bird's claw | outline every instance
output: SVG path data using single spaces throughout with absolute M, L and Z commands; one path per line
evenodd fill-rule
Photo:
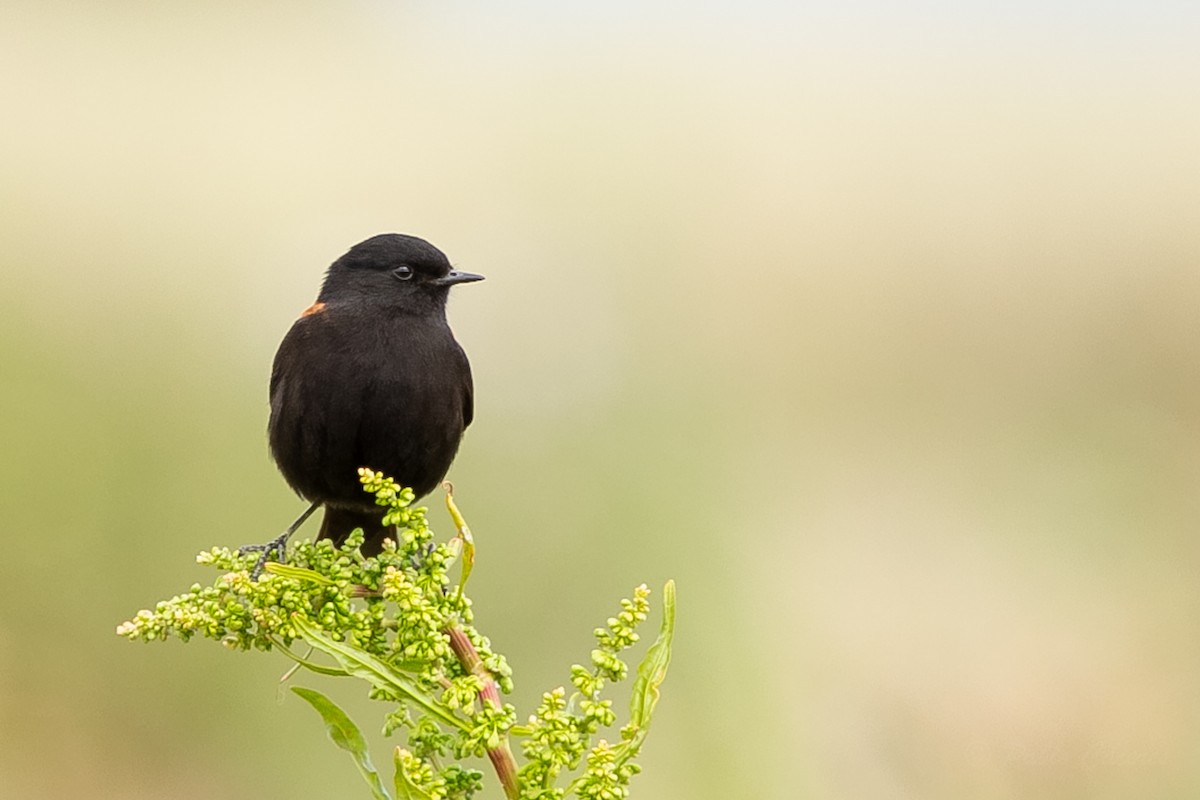
M 263 544 L 254 544 L 242 546 L 238 548 L 239 555 L 255 552 L 262 553 L 250 573 L 251 580 L 256 580 L 261 574 L 273 554 L 276 562 L 283 563 L 285 559 L 287 542 L 293 532 L 289 530 L 279 536 Z

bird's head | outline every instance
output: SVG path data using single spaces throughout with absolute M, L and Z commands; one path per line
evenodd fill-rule
M 355 245 L 328 269 L 318 300 L 326 303 L 352 299 L 368 299 L 394 306 L 399 309 L 416 311 L 444 306 L 450 287 L 456 284 L 482 280 L 484 276 L 453 269 L 444 253 L 424 239 L 402 234 L 391 233 L 377 235 Z

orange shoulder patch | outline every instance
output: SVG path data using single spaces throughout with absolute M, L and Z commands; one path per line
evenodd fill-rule
M 325 310 L 326 304 L 322 302 L 318 301 L 315 302 L 301 313 L 300 317 L 302 318 L 311 316 L 319 313 Z

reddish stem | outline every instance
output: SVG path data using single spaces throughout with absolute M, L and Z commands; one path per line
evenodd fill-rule
M 476 649 L 464 632 L 455 624 L 444 629 L 450 640 L 451 647 L 465 669 L 471 674 L 479 678 L 482 684 L 479 694 L 480 700 L 490 708 L 500 709 L 502 705 L 498 685 L 493 676 L 483 663 Z M 499 746 L 487 750 L 487 755 L 498 776 L 508 800 L 518 800 L 520 794 L 515 759 L 508 744 L 507 736 L 503 736 Z

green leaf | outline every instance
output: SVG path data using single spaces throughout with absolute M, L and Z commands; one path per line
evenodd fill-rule
M 455 715 L 443 705 L 434 700 L 419 688 L 415 682 L 368 653 L 345 643 L 335 641 L 298 615 L 293 615 L 292 622 L 305 640 L 315 648 L 331 656 L 350 674 L 363 679 L 378 688 L 404 697 L 445 723 L 464 731 L 470 731 L 473 727 L 471 723 Z
M 652 714 L 660 696 L 659 688 L 665 679 L 671 656 L 671 647 L 674 631 L 676 600 L 674 580 L 668 580 L 664 587 L 663 617 L 659 635 L 638 666 L 637 677 L 632 688 L 630 712 L 630 727 L 634 730 L 632 735 L 625 745 L 619 759 L 621 764 L 636 755 L 648 731 Z
M 268 562 L 265 566 L 265 571 L 283 577 L 306 582 L 329 586 L 336 585 L 333 580 L 310 569 L 274 562 Z
M 418 673 L 425 669 L 431 664 L 431 660 L 427 659 L 395 659 L 384 663 L 394 670 L 403 673 Z
M 316 673 L 330 676 L 341 677 L 349 677 L 350 673 L 345 670 L 316 663 L 296 654 L 276 639 L 272 639 L 272 645 L 285 655 L 307 669 Z
M 395 770 L 394 783 L 397 800 L 432 800 L 432 795 L 424 791 L 411 780 L 404 765 L 403 756 L 405 752 L 402 748 L 396 747 L 394 751 L 394 762 Z
M 370 787 L 374 798 L 378 800 L 392 800 L 384 787 L 380 776 L 372 764 L 364 737 L 359 729 L 343 710 L 320 692 L 302 687 L 291 687 L 293 692 L 309 703 L 321 716 L 326 726 L 329 737 L 340 748 L 348 752 L 362 776 Z

